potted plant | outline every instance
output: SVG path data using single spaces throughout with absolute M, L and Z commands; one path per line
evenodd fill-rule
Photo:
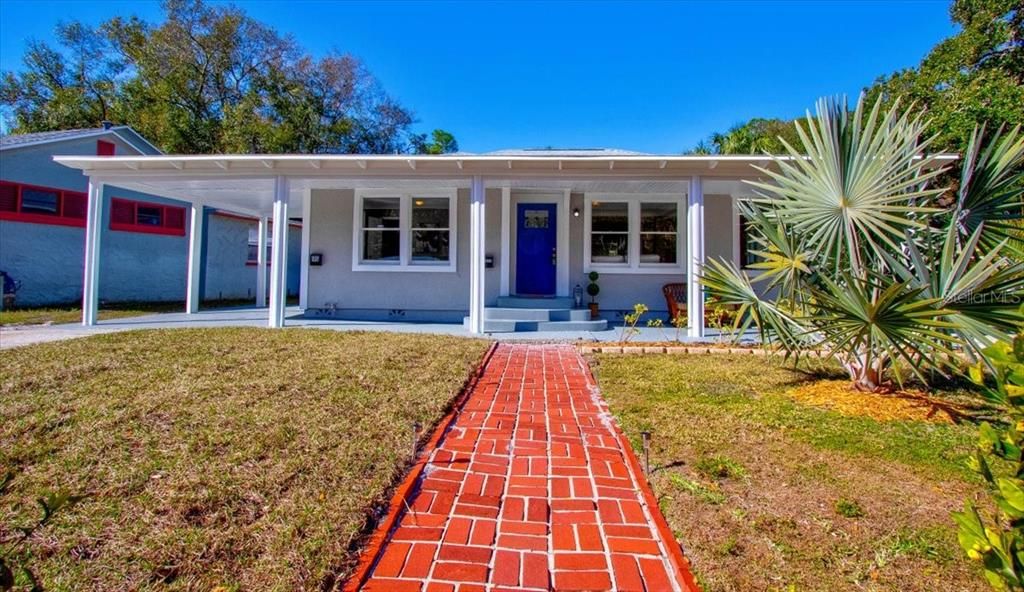
M 589 283 L 586 290 L 591 299 L 589 306 L 592 319 L 596 319 L 599 314 L 599 306 L 595 299 L 600 292 L 600 288 L 597 282 L 599 275 L 596 271 L 591 271 L 588 276 Z

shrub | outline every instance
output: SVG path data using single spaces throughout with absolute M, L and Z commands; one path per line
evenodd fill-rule
M 969 461 L 969 466 L 983 477 L 997 508 L 995 515 L 985 518 L 970 501 L 966 502 L 964 511 L 952 514 L 959 526 L 958 540 L 970 558 L 983 564 L 987 581 L 997 590 L 1024 590 L 1024 448 L 1024 336 L 1018 335 L 1012 343 L 998 342 L 983 351 L 987 363 L 971 368 L 971 378 L 982 386 L 988 399 L 1004 408 L 1007 420 L 1004 425 L 994 426 L 986 422 L 981 424 L 978 449 Z M 991 371 L 993 385 L 985 384 L 985 366 Z

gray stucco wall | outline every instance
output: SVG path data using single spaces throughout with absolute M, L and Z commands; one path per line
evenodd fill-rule
M 207 217 L 204 277 L 203 281 L 204 299 L 211 300 L 217 299 L 256 298 L 257 266 L 248 262 L 248 243 L 250 229 L 257 228 L 257 221 L 211 213 Z M 289 237 L 287 282 L 289 295 L 297 295 L 299 291 L 301 252 L 301 227 L 289 226 Z M 269 259 L 264 272 L 268 274 L 267 286 L 269 290 Z
M 469 273 L 469 255 L 468 190 L 458 191 L 457 222 L 457 273 L 375 271 L 352 271 L 353 190 L 314 190 L 311 196 L 310 251 L 324 255 L 324 265 L 310 268 L 308 304 L 310 314 L 317 315 L 334 308 L 338 317 L 422 320 L 455 320 L 468 311 Z M 661 289 L 665 283 L 685 282 L 685 273 L 631 274 L 604 273 L 599 281 L 602 291 L 598 299 L 606 318 L 616 321 L 636 303 L 644 303 L 655 313 L 665 313 L 666 307 Z M 734 235 L 731 197 L 726 196 L 705 196 L 706 256 L 732 258 Z M 501 263 L 500 234 L 501 206 L 500 189 L 488 189 L 486 217 L 486 254 L 494 257 L 494 267 L 485 272 L 486 303 L 492 306 L 500 290 Z M 587 280 L 583 272 L 584 217 L 569 218 L 569 291 L 578 283 L 585 288 Z M 583 193 L 573 193 L 570 197 L 570 212 L 577 207 L 583 212 Z M 514 244 L 510 259 L 510 284 L 514 293 L 515 279 Z M 686 241 L 684 231 L 679 239 Z
M 456 272 L 382 271 L 352 271 L 354 190 L 344 190 L 312 190 L 310 211 L 310 252 L 323 254 L 323 265 L 310 267 L 307 303 L 309 309 L 339 309 L 349 317 L 457 320 L 469 310 L 469 202 L 467 190 L 460 190 L 457 197 L 456 224 Z M 499 279 L 495 269 L 486 274 L 486 282 L 496 285 Z M 498 244 L 488 237 L 487 250 L 496 253 Z M 500 218 L 500 208 L 492 208 L 499 210 L 495 218 L 491 212 L 487 213 L 488 225 Z M 496 295 L 496 289 L 487 291 Z M 495 193 L 488 191 L 489 198 Z

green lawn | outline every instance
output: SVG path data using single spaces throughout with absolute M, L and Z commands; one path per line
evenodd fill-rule
M 987 590 L 981 573 L 961 554 L 949 512 L 960 509 L 966 496 L 983 500 L 979 483 L 962 463 L 975 442 L 976 427 L 911 421 L 877 421 L 804 405 L 785 397 L 784 392 L 809 378 L 757 356 L 723 355 L 597 355 L 593 367 L 612 410 L 639 451 L 639 431 L 652 430 L 652 483 L 668 520 L 682 543 L 705 590 Z
M 82 321 L 82 313 L 79 303 L 69 303 L 68 304 L 42 307 L 18 307 L 0 311 L 0 326 L 74 323 Z M 186 304 L 182 301 L 168 301 L 166 302 L 121 302 L 105 303 L 100 306 L 99 319 L 104 320 L 132 317 L 156 313 L 182 312 Z M 202 303 L 202 308 L 207 309 L 242 306 L 253 306 L 253 299 L 225 299 L 223 300 L 207 300 Z M 291 305 L 297 304 L 298 298 L 290 297 L 287 303 Z
M 355 556 L 351 546 L 363 531 L 369 509 L 382 502 L 407 467 L 412 422 L 418 420 L 429 426 L 437 422 L 488 345 L 486 341 L 441 337 L 308 330 L 190 329 L 120 333 L 0 351 L 0 472 L 14 471 L 12 489 L 0 499 L 0 542 L 17 539 L 15 528 L 38 514 L 33 499 L 57 487 L 88 497 L 62 513 L 30 540 L 24 556 L 48 590 L 210 590 L 215 587 L 250 590 L 318 590 L 347 575 Z

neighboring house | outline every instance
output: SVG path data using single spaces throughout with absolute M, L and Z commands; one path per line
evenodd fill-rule
M 774 167 L 772 157 L 655 155 L 613 150 L 554 150 L 544 149 L 481 154 L 421 155 L 229 155 L 98 158 L 82 156 L 56 157 L 57 162 L 84 172 L 100 191 L 104 182 L 165 193 L 186 192 L 199 203 L 280 219 L 302 219 L 300 302 L 306 316 L 346 319 L 462 322 L 474 333 L 521 330 L 600 329 L 640 302 L 663 316 L 667 308 L 662 291 L 664 284 L 685 283 L 689 337 L 701 337 L 705 330 L 701 267 L 707 259 L 720 258 L 744 266 L 749 255 L 736 202 L 753 194 L 745 180 L 761 175 L 753 166 Z M 272 256 L 269 326 L 285 325 L 283 281 L 293 276 L 277 252 Z M 599 271 L 601 319 L 593 319 L 573 301 L 575 287 L 586 288 L 588 272 Z M 109 264 L 100 256 L 86 258 L 90 268 Z M 85 323 L 91 322 L 92 298 L 85 298 Z
M 75 302 L 82 298 L 88 179 L 79 172 L 52 162 L 55 154 L 110 157 L 162 155 L 159 150 L 128 126 L 107 125 L 99 128 L 0 136 L 0 269 L 21 285 L 16 298 L 17 305 L 42 305 Z M 101 229 L 104 263 L 100 271 L 103 286 L 98 297 L 105 301 L 179 301 L 185 298 L 189 237 L 189 201 L 155 195 L 146 191 L 108 185 L 103 189 L 104 217 Z M 205 299 L 255 298 L 257 278 L 250 252 L 250 232 L 256 228 L 256 218 L 241 218 L 208 208 L 202 213 L 208 221 L 205 239 L 214 245 L 208 258 L 201 260 Z M 295 253 L 291 259 L 295 278 L 287 291 L 298 293 L 298 230 L 294 233 Z

